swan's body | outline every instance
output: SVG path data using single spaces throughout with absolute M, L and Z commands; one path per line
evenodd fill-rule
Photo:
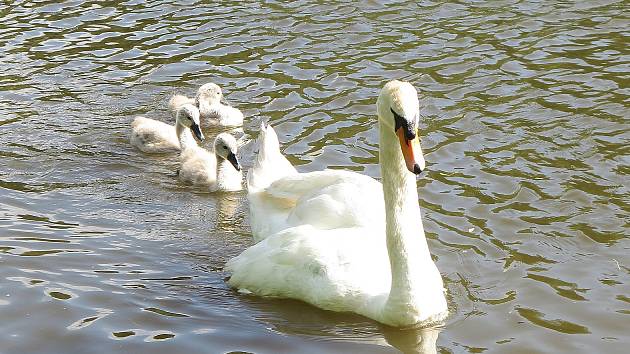
M 232 273 L 229 285 L 258 295 L 299 299 L 328 310 L 356 312 L 391 326 L 410 326 L 443 320 L 448 313 L 441 276 L 431 258 L 424 235 L 419 207 L 415 175 L 410 170 L 419 173 L 424 167 L 424 161 L 416 139 L 419 107 L 416 90 L 410 84 L 394 81 L 387 84 L 381 92 L 377 103 L 380 134 L 380 156 L 383 185 L 369 177 L 354 172 L 330 170 L 299 174 L 280 153 L 277 138 L 271 127 L 267 127 L 261 134 L 259 155 L 248 175 L 251 226 L 254 237 L 259 242 L 228 262 L 225 268 Z
M 199 185 L 203 185 L 207 186 L 214 191 L 237 191 L 242 189 L 242 174 L 240 166 L 236 158 L 237 148 L 237 143 L 233 136 L 227 133 L 222 133 L 217 136 L 214 143 L 214 151 L 210 152 L 196 144 L 189 146 L 182 150 L 180 157 L 180 161 L 179 178 L 184 182 Z
M 178 151 L 187 146 L 198 146 L 191 133 L 191 128 L 199 139 L 203 140 L 203 135 L 200 130 L 199 125 L 199 118 L 200 114 L 198 108 L 194 105 L 184 103 L 177 108 L 176 115 L 176 125 L 172 126 L 163 122 L 139 116 L 135 118 L 131 125 L 132 129 L 130 137 L 130 143 L 145 153 L 164 153 Z
M 175 94 L 170 98 L 169 102 L 168 107 L 171 112 L 176 113 L 178 108 L 185 104 L 189 104 L 196 105 L 195 100 L 195 98 L 190 98 L 184 95 L 179 94 Z
M 226 104 L 222 103 L 223 95 L 221 88 L 217 85 L 213 83 L 208 83 L 203 85 L 199 88 L 195 98 L 189 98 L 183 95 L 176 94 L 169 100 L 169 109 L 175 112 L 182 104 L 194 104 L 199 108 L 202 120 L 212 125 L 227 126 L 241 126 L 243 123 L 243 115 L 241 111 L 236 108 Z
M 179 140 L 176 134 L 175 126 L 159 121 L 139 116 L 134 119 L 131 125 L 132 128 L 130 138 L 131 145 L 146 153 L 164 153 L 178 151 L 180 150 Z

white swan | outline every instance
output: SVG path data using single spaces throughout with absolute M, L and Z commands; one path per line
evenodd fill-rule
M 231 135 L 227 133 L 221 133 L 215 138 L 214 145 L 214 151 L 210 152 L 196 144 L 187 146 L 182 151 L 180 155 L 180 162 L 179 177 L 181 181 L 198 185 L 207 185 L 213 191 L 237 191 L 242 189 L 242 176 L 241 167 L 236 157 L 237 151 L 237 143 L 235 138 Z
M 265 128 L 261 134 L 259 155 L 248 175 L 251 227 L 255 239 L 261 241 L 226 263 L 226 270 L 231 273 L 229 285 L 243 291 L 265 296 L 299 299 L 327 310 L 356 312 L 385 324 L 398 327 L 421 325 L 442 321 L 448 313 L 442 278 L 431 257 L 424 234 L 419 206 L 415 173 L 419 174 L 425 165 L 418 138 L 419 104 L 416 90 L 407 82 L 393 81 L 385 85 L 378 98 L 377 105 L 380 139 L 379 159 L 381 164 L 382 184 L 367 176 L 348 171 L 330 170 L 299 174 L 280 153 L 276 135 L 271 127 Z
M 229 126 L 239 126 L 243 124 L 243 115 L 241 111 L 236 108 L 226 104 L 222 103 L 223 99 L 223 94 L 221 88 L 217 85 L 213 83 L 206 83 L 199 88 L 195 98 L 189 98 L 183 95 L 176 94 L 169 100 L 169 109 L 175 112 L 183 104 L 187 103 L 196 105 L 200 111 L 202 119 L 212 125 Z
M 189 130 L 181 128 L 179 130 L 174 126 L 162 122 L 140 116 L 135 118 L 131 125 L 130 143 L 140 150 L 146 153 L 164 153 L 178 151 L 181 149 L 180 139 L 186 143 L 192 140 L 192 144 L 196 145 Z M 194 105 L 188 104 L 182 104 L 177 111 L 177 120 L 186 121 L 196 117 L 197 125 L 199 122 L 199 110 Z M 202 136 L 200 131 L 198 136 Z

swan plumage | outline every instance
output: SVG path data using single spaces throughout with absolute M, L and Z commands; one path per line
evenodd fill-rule
M 195 100 L 195 98 L 190 98 L 184 95 L 179 94 L 175 94 L 170 98 L 169 102 L 168 107 L 170 111 L 176 113 L 178 108 L 185 104 L 189 104 L 196 105 Z
M 253 167 L 249 170 L 247 175 L 248 191 L 253 192 L 257 192 L 267 187 L 274 181 L 286 176 L 297 173 L 297 171 L 293 166 L 280 151 L 279 143 L 277 135 L 274 129 L 262 122 L 260 128 L 258 140 L 258 153 Z
M 430 255 L 422 226 L 415 175 L 425 167 L 417 135 L 419 104 L 415 88 L 407 82 L 392 81 L 382 89 L 377 102 L 378 121 L 380 138 L 379 154 L 383 183 L 355 172 L 332 170 L 298 173 L 280 153 L 277 137 L 271 126 L 263 127 L 259 139 L 259 153 L 247 177 L 252 233 L 257 243 L 226 263 L 226 270 L 231 273 L 228 284 L 240 290 L 263 296 L 299 299 L 327 310 L 356 312 L 391 326 L 410 326 L 426 324 L 443 320 L 448 314 L 442 278 Z
M 194 124 L 193 120 L 199 121 L 199 111 L 196 106 L 189 104 L 182 104 L 178 109 L 176 113 L 176 122 L 175 126 L 170 125 L 163 122 L 139 116 L 134 119 L 131 124 L 131 128 L 130 143 L 140 150 L 146 153 L 162 153 L 173 152 L 181 150 L 183 144 L 196 145 L 189 129 L 183 129 L 184 127 L 193 129 L 196 135 L 202 139 L 202 135 L 199 126 Z
M 227 133 L 221 133 L 215 139 L 213 145 L 215 149 L 211 152 L 201 147 L 196 144 L 188 146 L 181 151 L 180 158 L 179 179 L 186 183 L 208 186 L 212 191 L 237 191 L 242 189 L 242 176 L 241 167 L 236 156 L 238 147 L 236 139 L 231 135 Z
M 213 83 L 207 83 L 199 87 L 194 99 L 180 94 L 173 95 L 169 101 L 169 110 L 176 112 L 179 107 L 184 104 L 194 104 L 199 108 L 202 120 L 210 125 L 229 126 L 242 126 L 244 117 L 240 110 L 236 108 L 224 103 L 224 98 L 221 87 Z

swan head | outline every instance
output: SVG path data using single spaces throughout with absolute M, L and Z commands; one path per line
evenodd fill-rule
M 191 104 L 184 104 L 178 109 L 176 117 L 176 123 L 191 129 L 191 130 L 199 141 L 203 142 L 204 138 L 203 134 L 200 128 L 200 114 L 199 109 L 195 106 Z
M 211 83 L 206 83 L 199 88 L 196 95 L 195 100 L 197 107 L 202 102 L 207 103 L 205 104 L 212 105 L 219 104 L 223 99 L 223 94 L 221 88 L 217 84 Z
M 236 156 L 237 152 L 238 146 L 236 139 L 231 135 L 227 133 L 220 133 L 216 138 L 214 144 L 214 150 L 216 155 L 230 162 L 237 171 L 241 170 L 240 164 Z
M 425 167 L 425 161 L 421 150 L 418 130 L 419 122 L 419 102 L 416 89 L 410 83 L 396 80 L 387 83 L 380 92 L 377 102 L 378 115 L 383 128 L 390 131 L 389 136 L 399 141 L 402 153 L 407 169 L 414 174 L 420 174 Z

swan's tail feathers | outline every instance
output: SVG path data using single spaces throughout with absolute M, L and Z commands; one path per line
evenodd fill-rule
M 258 139 L 258 154 L 253 165 L 249 170 L 247 176 L 248 193 L 254 193 L 266 188 L 275 181 L 285 176 L 297 173 L 296 169 L 292 165 L 281 153 L 278 138 L 275 131 L 271 126 L 262 122 Z
M 133 131 L 139 130 L 137 129 L 143 130 L 142 126 L 146 125 L 151 126 L 155 121 L 151 119 L 147 118 L 143 116 L 136 116 L 131 123 L 132 132 Z
M 148 119 L 142 116 L 136 116 L 132 122 L 131 125 L 132 129 L 135 129 L 146 121 Z
M 175 94 L 170 98 L 168 106 L 169 111 L 176 113 L 179 108 L 183 105 L 188 103 L 191 104 L 195 104 L 195 100 L 179 94 Z

